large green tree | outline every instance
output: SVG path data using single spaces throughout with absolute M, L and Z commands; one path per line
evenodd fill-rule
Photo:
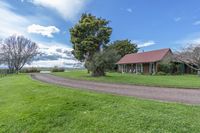
M 70 30 L 71 37 L 71 41 L 73 45 L 73 52 L 72 52 L 76 59 L 83 62 L 84 60 L 86 68 L 89 70 L 87 64 L 89 64 L 92 60 L 93 57 L 96 52 L 99 52 L 104 49 L 107 44 L 108 44 L 110 40 L 110 36 L 112 32 L 112 28 L 108 26 L 109 22 L 109 21 L 106 20 L 101 18 L 97 18 L 97 17 L 90 14 L 83 14 L 81 17 L 81 18 L 77 24 L 73 27 Z M 95 69 L 92 73 L 92 75 L 96 74 L 101 75 L 100 73 L 98 74 Z
M 121 58 L 122 57 L 126 55 L 126 54 L 137 53 L 138 51 L 138 49 L 137 44 L 130 42 L 132 41 L 127 39 L 125 40 L 120 40 L 114 41 L 114 42 L 110 44 L 108 48 L 117 51 Z
M 92 75 L 93 76 L 105 76 L 106 73 L 104 72 L 107 70 L 113 70 L 115 68 L 115 64 L 118 60 L 120 56 L 121 55 L 118 55 L 117 51 L 110 49 L 106 49 L 106 50 L 99 52 L 95 53 L 92 59 L 88 64 L 88 68 L 93 72 Z

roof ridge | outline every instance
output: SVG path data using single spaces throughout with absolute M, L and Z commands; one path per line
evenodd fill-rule
M 160 60 L 164 57 L 165 57 L 168 52 L 172 50 L 169 48 L 165 48 L 163 49 L 154 50 L 150 51 L 137 53 L 128 54 L 121 58 L 118 62 L 118 63 L 123 62 L 132 62 L 132 64 L 135 59 L 135 62 L 139 62 L 140 59 L 142 63 L 143 62 L 144 62 L 148 60 L 150 62 L 154 62 Z M 152 59 L 149 58 L 153 57 L 152 58 Z
M 125 54 L 128 55 L 137 54 L 141 54 L 151 52 L 153 52 L 165 50 L 170 50 L 170 48 L 162 48 L 164 49 L 152 50 L 144 52 L 135 53 Z

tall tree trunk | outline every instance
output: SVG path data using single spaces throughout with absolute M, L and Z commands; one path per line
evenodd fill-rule
M 87 69 L 87 73 L 90 74 L 90 70 Z
M 90 76 L 96 77 L 105 76 L 105 71 L 102 69 L 97 69 L 93 71 L 92 70 L 92 75 Z

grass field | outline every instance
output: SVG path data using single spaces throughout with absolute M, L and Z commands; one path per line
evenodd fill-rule
M 22 133 L 39 132 L 49 132 L 56 133 L 54 132 L 81 133 L 113 133 L 158 132 L 178 132 L 182 133 L 187 132 L 200 133 L 200 106 L 193 106 L 170 103 L 164 103 L 119 96 L 96 93 L 86 91 L 76 90 L 46 84 L 34 81 L 27 75 L 18 75 L 16 76 L 8 76 L 0 79 L 0 132 L 11 133 L 18 132 Z
M 87 72 L 83 70 L 78 70 L 80 71 L 73 71 L 57 73 L 54 73 L 54 75 L 75 79 L 87 80 L 104 82 L 117 83 L 133 84 L 138 85 L 154 86 L 167 87 L 186 88 L 196 88 L 200 89 L 200 77 L 199 77 L 195 75 L 187 75 L 167 76 L 163 76 L 139 75 L 130 74 L 112 73 L 107 73 L 107 76 L 103 77 L 90 77 L 90 76 Z

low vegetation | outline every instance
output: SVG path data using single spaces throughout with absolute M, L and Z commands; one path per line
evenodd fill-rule
M 66 70 L 64 68 L 60 68 L 56 66 L 50 71 L 55 72 L 64 72 Z
M 91 77 L 87 72 L 83 70 L 81 71 L 71 71 L 63 73 L 55 73 L 53 74 L 59 76 L 63 77 L 76 79 L 87 80 L 103 82 L 118 83 L 133 84 L 138 85 L 155 86 L 168 87 L 187 88 L 200 88 L 200 79 L 198 76 L 194 75 L 164 75 L 166 76 L 160 75 L 141 75 L 129 74 L 123 73 L 125 74 L 117 73 L 107 73 L 107 76 L 103 77 L 97 77 L 99 78 Z
M 4 77 L 8 75 L 8 70 L 6 69 L 0 69 L 0 78 Z
M 37 68 L 33 67 L 29 68 L 25 68 L 20 70 L 20 73 L 39 73 L 41 71 Z
M 125 133 L 136 132 L 187 132 L 200 133 L 200 106 L 193 106 L 171 103 L 165 103 L 145 100 L 141 100 L 133 98 L 102 94 L 70 89 L 42 83 L 32 80 L 29 76 L 20 74 L 18 75 L 8 76 L 4 78 L 0 79 L 0 133 L 27 132 L 57 132 L 80 133 L 99 132 L 103 133 L 112 132 L 121 132 Z

